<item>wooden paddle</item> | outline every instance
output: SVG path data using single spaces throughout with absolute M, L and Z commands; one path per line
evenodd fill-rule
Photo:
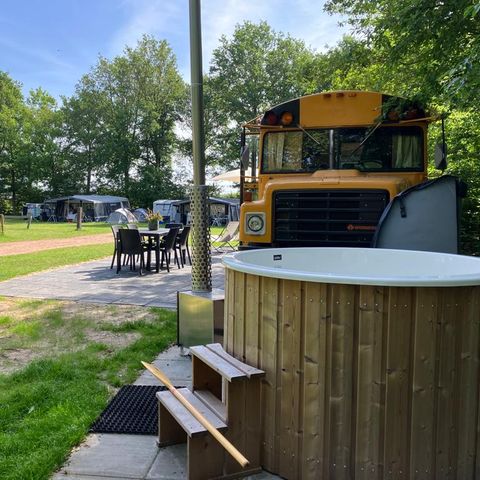
M 169 390 L 182 404 L 211 434 L 244 469 L 249 463 L 248 459 L 243 456 L 240 451 L 237 450 L 235 446 L 224 437 L 213 425 L 174 387 L 168 378 L 163 372 L 153 365 L 142 361 L 143 366 L 148 370 L 168 388 Z

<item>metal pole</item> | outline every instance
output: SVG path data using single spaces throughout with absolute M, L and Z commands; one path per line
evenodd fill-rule
M 209 228 L 210 224 L 207 188 L 205 184 L 205 151 L 204 128 L 203 93 L 202 50 L 201 27 L 201 11 L 200 0 L 189 0 L 190 12 L 190 40 L 191 74 L 192 118 L 192 137 L 193 155 L 194 185 L 191 192 L 192 220 L 193 225 L 192 232 L 192 248 L 193 252 L 192 269 L 192 292 L 211 292 L 212 288 L 211 270 L 210 237 Z

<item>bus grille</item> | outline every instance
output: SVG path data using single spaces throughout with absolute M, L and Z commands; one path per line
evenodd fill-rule
M 274 194 L 274 205 L 273 220 L 274 224 L 273 241 L 274 246 L 283 247 L 309 247 L 320 246 L 369 247 L 375 232 L 376 227 L 381 215 L 389 201 L 388 191 L 382 190 L 319 190 L 279 191 Z

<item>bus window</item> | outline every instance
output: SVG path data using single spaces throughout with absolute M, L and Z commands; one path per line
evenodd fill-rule
M 337 129 L 337 137 L 338 169 L 358 169 L 362 171 L 393 171 L 400 170 L 423 171 L 423 131 L 417 127 L 380 128 L 372 132 L 365 128 Z
M 329 155 L 329 130 L 310 130 L 305 133 L 300 131 L 290 132 L 270 132 L 265 135 L 264 140 L 262 172 L 311 172 L 320 169 L 328 168 L 329 163 L 328 159 Z
M 275 132 L 269 132 L 264 135 L 263 150 L 262 173 L 306 173 L 330 168 L 330 150 L 332 155 L 332 167 L 338 169 L 357 169 L 363 171 L 423 171 L 424 162 L 423 157 L 423 130 L 418 127 L 385 127 L 374 130 L 363 127 L 357 128 L 319 129 L 312 129 L 301 131 Z M 334 141 L 332 146 L 329 141 Z

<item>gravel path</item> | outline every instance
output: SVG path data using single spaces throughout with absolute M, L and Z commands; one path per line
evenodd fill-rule
M 30 253 L 38 251 L 60 248 L 66 247 L 98 244 L 113 243 L 111 232 L 106 234 L 89 235 L 70 238 L 60 239 L 35 240 L 31 241 L 10 242 L 4 244 L 0 244 L 0 256 Z

